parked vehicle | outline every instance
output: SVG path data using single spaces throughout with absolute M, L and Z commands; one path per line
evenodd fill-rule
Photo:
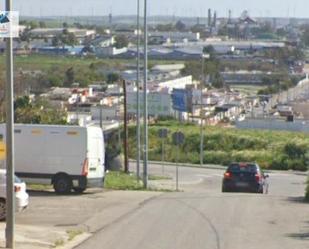
M 260 193 L 264 193 L 264 187 L 266 183 L 266 179 L 269 175 L 265 175 L 257 163 L 231 163 L 228 168 L 224 174 L 222 185 L 222 192 L 242 191 Z
M 97 127 L 62 126 L 54 125 L 42 125 L 16 124 L 14 128 L 15 140 L 15 167 L 16 175 L 28 183 L 52 184 L 56 193 L 63 194 L 68 194 L 73 190 L 80 193 L 90 187 L 103 187 L 104 177 L 104 141 L 102 129 Z M 5 125 L 0 125 L 0 135 L 5 139 Z
M 14 182 L 15 198 L 15 206 L 16 210 L 15 211 L 19 212 L 26 208 L 28 206 L 29 200 L 29 196 L 26 191 L 26 184 L 17 177 L 15 176 Z M 1 221 L 5 220 L 6 216 L 6 170 L 2 169 L 0 169 L 0 221 Z

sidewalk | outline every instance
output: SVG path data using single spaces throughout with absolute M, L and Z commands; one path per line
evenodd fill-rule
M 78 224 L 69 224 L 62 226 L 54 224 L 40 224 L 38 220 L 36 225 L 30 224 L 20 224 L 17 216 L 15 236 L 16 249 L 39 249 L 50 248 L 69 249 L 73 248 L 78 244 L 88 238 L 94 233 L 122 220 L 141 207 L 148 201 L 162 194 L 161 192 L 123 191 L 105 191 L 107 192 L 97 193 L 92 196 L 95 202 L 86 210 L 82 209 L 80 212 L 88 212 L 88 215 L 86 219 L 81 215 Z M 67 218 L 69 223 L 70 217 L 66 217 L 64 210 L 67 208 L 67 203 L 63 202 L 59 204 L 59 210 L 54 214 L 55 219 L 59 219 L 62 214 L 64 220 Z M 0 225 L 0 248 L 5 248 L 5 223 L 1 222 Z M 19 213 L 18 216 L 25 218 L 24 216 L 32 217 L 30 213 Z M 36 202 L 32 207 L 30 203 L 31 214 L 36 211 Z M 83 195 L 75 198 L 80 198 L 81 205 L 85 205 L 86 198 L 83 201 Z M 73 239 L 70 236 L 70 231 L 77 234 Z M 55 194 L 53 200 L 58 198 Z M 76 212 L 78 212 L 78 207 L 75 207 Z M 71 215 L 77 216 L 73 212 Z M 43 202 L 41 206 L 37 208 L 42 208 Z M 44 213 L 42 213 L 42 217 L 44 217 Z M 50 217 L 52 221 L 54 217 Z

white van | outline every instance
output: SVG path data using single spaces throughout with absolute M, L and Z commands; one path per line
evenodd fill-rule
M 15 146 L 15 171 L 17 175 L 28 183 L 33 183 L 52 184 L 56 192 L 60 194 L 67 194 L 73 190 L 81 193 L 88 187 L 103 187 L 104 179 L 104 141 L 102 129 L 97 127 L 62 126 L 56 125 L 41 125 L 17 124 L 14 126 Z M 5 124 L 0 125 L 0 136 L 5 142 Z

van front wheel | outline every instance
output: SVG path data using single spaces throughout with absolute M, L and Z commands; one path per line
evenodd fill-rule
M 71 192 L 72 188 L 72 181 L 70 177 L 66 175 L 60 175 L 55 178 L 53 186 L 54 186 L 54 189 L 57 194 L 69 194 Z

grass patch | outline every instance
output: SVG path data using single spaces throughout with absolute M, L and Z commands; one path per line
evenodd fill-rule
M 127 190 L 142 191 L 163 192 L 175 192 L 175 190 L 152 187 L 148 187 L 148 189 L 144 189 L 142 182 L 137 182 L 136 175 L 133 175 L 127 174 L 123 172 L 109 172 L 106 176 L 105 183 L 104 187 L 107 189 L 118 190 Z M 161 177 L 155 176 L 155 177 L 158 181 L 158 178 L 162 180 L 162 178 L 167 179 L 167 177 Z M 151 180 L 151 177 L 149 177 L 148 180 Z
M 154 175 L 149 175 L 148 179 L 153 181 L 160 180 L 171 180 L 172 178 L 168 176 Z
M 105 187 L 106 189 L 123 190 L 145 190 L 142 185 L 141 183 L 137 182 L 136 176 L 134 175 L 127 174 L 122 172 L 109 172 L 106 176 L 105 183 Z
M 230 85 L 231 88 L 235 90 L 237 90 L 242 93 L 245 94 L 247 94 L 252 95 L 257 94 L 258 91 L 265 88 L 265 86 L 251 85 L 241 85 L 233 84 L 235 85 Z
M 68 241 L 72 241 L 75 237 L 82 234 L 84 232 L 81 230 L 68 230 L 66 231 L 68 236 Z
M 58 247 L 63 246 L 65 242 L 63 239 L 60 239 L 56 240 L 53 247 L 55 248 Z
M 52 190 L 52 186 L 48 184 L 35 184 L 29 183 L 27 184 L 27 188 L 28 190 L 39 191 L 43 191 Z
M 16 69 L 31 70 L 39 70 L 46 71 L 50 69 L 54 66 L 58 66 L 60 68 L 67 68 L 73 66 L 77 68 L 89 67 L 90 64 L 95 63 L 99 63 L 103 69 L 112 69 L 114 68 L 123 69 L 129 64 L 134 65 L 134 60 L 128 59 L 106 59 L 102 58 L 82 57 L 74 56 L 52 55 L 48 55 L 32 54 L 28 55 L 16 56 L 14 57 L 15 61 L 15 65 Z M 157 64 L 166 64 L 181 63 L 181 61 L 159 60 L 149 60 L 149 67 Z M 0 54 L 0 68 L 4 70 L 5 64 L 5 56 Z

